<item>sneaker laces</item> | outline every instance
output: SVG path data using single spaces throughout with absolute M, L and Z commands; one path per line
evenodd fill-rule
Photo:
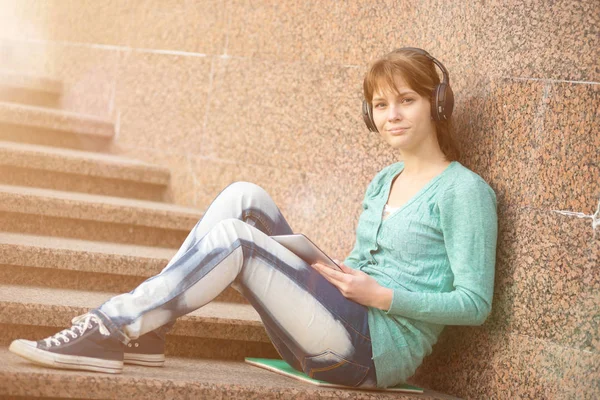
M 104 323 L 94 314 L 89 313 L 73 318 L 72 322 L 73 326 L 71 328 L 65 329 L 43 340 L 45 341 L 47 347 L 51 347 L 54 343 L 57 347 L 63 343 L 58 339 L 62 339 L 64 343 L 68 343 L 71 339 L 75 339 L 80 336 L 87 330 L 93 327 L 92 321 L 98 325 L 100 333 L 105 336 L 109 336 L 110 334 L 109 330 L 105 327 Z

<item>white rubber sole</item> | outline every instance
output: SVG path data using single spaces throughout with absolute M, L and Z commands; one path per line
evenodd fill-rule
M 123 361 L 107 360 L 80 356 L 66 355 L 58 354 L 36 348 L 36 342 L 24 340 L 14 340 L 8 350 L 37 364 L 49 367 L 64 369 L 71 369 L 92 371 L 116 374 L 121 373 L 123 368 Z
M 129 364 L 146 366 L 155 367 L 160 367 L 164 366 L 165 358 L 164 354 L 146 354 L 124 353 L 124 363 Z

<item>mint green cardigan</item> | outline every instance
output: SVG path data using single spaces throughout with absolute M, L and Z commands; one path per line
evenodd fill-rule
M 389 311 L 369 307 L 369 323 L 378 387 L 389 387 L 403 382 L 412 375 L 432 349 L 445 325 L 481 325 L 490 313 L 492 302 L 497 234 L 496 198 L 494 192 L 482 178 L 457 162 L 453 162 L 440 174 L 434 178 L 403 206 L 382 221 L 383 208 L 388 199 L 392 181 L 404 169 L 403 161 L 388 166 L 377 174 L 368 187 L 363 202 L 363 210 L 358 222 L 355 247 L 344 263 L 351 268 L 361 270 L 376 279 L 380 285 L 393 289 L 393 299 Z

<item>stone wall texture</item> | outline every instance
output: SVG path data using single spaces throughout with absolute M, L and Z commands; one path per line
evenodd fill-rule
M 415 383 L 464 398 L 547 399 L 600 398 L 600 49 L 600 3 L 596 0 L 419 1 L 327 0 L 196 0 L 0 0 L 0 68 L 55 77 L 64 81 L 63 109 L 107 118 L 118 123 L 112 152 L 171 167 L 173 202 L 204 209 L 225 185 L 240 179 L 262 184 L 272 195 L 294 228 L 314 238 L 325 250 L 341 259 L 351 250 L 363 192 L 376 171 L 400 158 L 364 128 L 360 113 L 362 77 L 370 60 L 399 46 L 423 47 L 447 65 L 456 97 L 455 120 L 464 154 L 462 163 L 483 176 L 498 193 L 500 230 L 493 314 L 482 327 L 448 327 L 414 378 Z

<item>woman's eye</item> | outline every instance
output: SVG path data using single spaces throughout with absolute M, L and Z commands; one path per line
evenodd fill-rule
M 374 108 L 381 108 L 385 107 L 385 103 L 376 103 L 374 106 Z
M 406 103 L 411 103 L 415 100 L 411 98 L 406 98 L 401 102 Z

